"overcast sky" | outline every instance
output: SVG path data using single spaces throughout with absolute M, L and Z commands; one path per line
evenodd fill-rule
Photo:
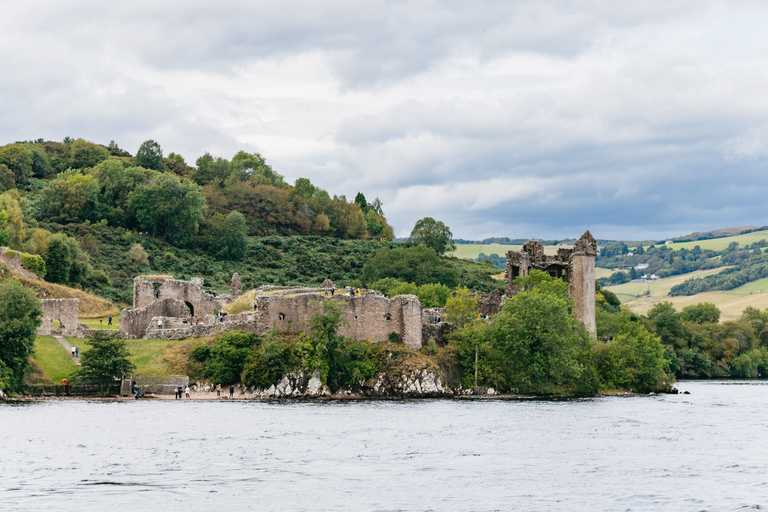
M 768 224 L 768 2 L 655 1 L 331 1 L 232 2 L 156 1 L 119 2 L 37 1 L 3 2 L 0 22 L 0 144 L 29 139 L 79 137 L 106 145 L 111 139 L 133 154 L 144 139 L 156 139 L 166 152 L 181 153 L 191 165 L 205 151 L 230 159 L 237 150 L 258 151 L 290 182 L 303 176 L 334 194 L 378 196 L 397 234 L 407 236 L 417 219 L 430 215 L 450 225 L 456 237 L 476 239 L 492 236 L 555 238 L 578 237 L 588 226 L 597 238 L 629 239 L 660 238 L 721 227 Z

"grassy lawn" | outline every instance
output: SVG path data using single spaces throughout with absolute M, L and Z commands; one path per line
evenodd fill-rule
M 168 364 L 163 355 L 163 350 L 168 344 L 183 343 L 195 343 L 197 340 L 152 340 L 137 339 L 133 340 L 125 340 L 128 349 L 131 355 L 130 359 L 137 368 L 149 366 L 155 366 L 160 368 L 167 369 Z M 72 346 L 79 346 L 81 352 L 89 347 L 89 339 L 84 339 L 67 337 L 67 339 Z
M 93 318 L 79 318 L 78 321 L 87 325 L 90 329 L 99 330 L 115 330 L 119 329 L 119 322 L 120 316 L 116 315 L 112 317 L 112 325 L 108 327 L 108 316 L 99 317 Z
M 712 249 L 710 250 L 721 251 L 727 248 L 730 243 L 734 242 L 738 242 L 740 247 L 765 239 L 768 240 L 768 231 L 759 231 L 751 233 L 722 238 L 689 242 L 676 243 L 666 246 L 674 250 L 678 250 L 684 248 L 691 250 L 698 244 L 702 250 Z
M 77 367 L 72 358 L 56 339 L 52 336 L 37 336 L 35 344 L 35 348 L 34 359 L 54 384 L 59 384 L 63 378 L 68 378 Z

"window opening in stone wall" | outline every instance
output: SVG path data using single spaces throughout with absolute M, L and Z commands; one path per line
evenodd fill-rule
M 285 314 L 283 313 L 279 313 L 278 317 L 280 321 L 286 320 L 285 319 Z
M 153 290 L 154 296 L 155 298 L 159 298 L 161 285 L 160 283 L 153 283 Z
M 386 314 L 385 316 L 385 320 L 388 321 L 392 320 L 391 319 L 391 315 L 390 314 Z
M 190 302 L 186 301 L 185 302 L 185 303 L 189 311 L 190 316 L 193 317 L 194 317 L 194 307 Z

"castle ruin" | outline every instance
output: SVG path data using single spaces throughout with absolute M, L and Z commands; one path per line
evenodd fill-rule
M 570 295 L 575 304 L 575 314 L 594 337 L 596 333 L 595 272 L 595 258 L 597 254 L 597 242 L 590 232 L 586 231 L 576 243 L 573 249 L 559 248 L 556 255 L 545 255 L 543 245 L 538 241 L 530 240 L 524 244 L 520 251 L 507 251 L 506 256 L 507 260 L 505 280 L 505 297 L 511 297 L 518 293 L 513 280 L 519 276 L 527 276 L 531 269 L 547 272 L 553 277 L 562 279 L 570 285 Z
M 236 274 L 232 278 L 231 294 L 215 296 L 204 291 L 202 277 L 184 281 L 165 278 L 137 277 L 134 281 L 134 309 L 123 310 L 120 323 L 120 334 L 126 338 L 171 339 L 209 336 L 236 328 L 262 335 L 275 327 L 279 331 L 295 332 L 308 331 L 308 321 L 312 314 L 320 309 L 322 300 L 333 300 L 344 304 L 340 334 L 359 339 L 369 339 L 374 342 L 387 341 L 394 332 L 407 347 L 422 348 L 422 308 L 417 296 L 405 295 L 388 299 L 377 291 L 366 290 L 360 295 L 336 294 L 326 297 L 326 290 L 336 288 L 325 283 L 319 288 L 308 288 L 264 286 L 256 290 L 252 311 L 221 317 L 214 314 L 241 295 L 240 277 Z

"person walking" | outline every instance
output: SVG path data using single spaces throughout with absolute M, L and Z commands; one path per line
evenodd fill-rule
M 181 386 L 178 386 L 177 390 L 178 392 L 178 397 L 176 398 L 181 399 L 182 397 L 182 395 L 183 391 Z
M 78 358 L 79 358 L 79 346 L 75 346 L 75 357 Z
M 217 386 L 216 391 L 217 389 L 217 397 L 220 397 L 221 390 L 221 386 L 220 382 Z
M 108 317 L 108 324 L 106 325 L 111 326 L 112 324 L 112 317 L 110 314 Z
M 75 347 L 71 347 L 71 353 L 73 358 L 75 358 Z
M 185 389 L 185 392 L 186 398 L 190 398 L 190 389 L 188 385 L 187 385 Z
M 234 387 L 232 384 L 229 389 L 230 394 L 230 398 L 233 398 L 234 392 Z

